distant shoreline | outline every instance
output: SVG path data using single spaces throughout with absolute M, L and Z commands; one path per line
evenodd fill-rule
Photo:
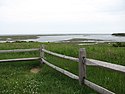
M 116 37 L 120 34 L 116 35 L 116 33 L 112 34 L 49 34 L 39 35 L 41 34 L 37 35 L 0 35 L 0 42 L 9 42 L 24 41 L 30 41 L 45 42 L 63 42 L 61 41 L 66 42 L 108 42 L 106 41 L 110 42 L 108 41 L 113 42 L 125 42 L 125 37 Z
M 37 39 L 41 36 L 64 36 L 77 35 L 103 35 L 101 34 L 35 34 L 37 35 L 33 34 L 35 35 L 0 35 L 0 41 L 19 41 L 33 39 Z M 108 34 L 102 34 L 105 35 L 110 35 Z
M 114 33 L 111 35 L 118 36 L 125 36 L 125 33 Z

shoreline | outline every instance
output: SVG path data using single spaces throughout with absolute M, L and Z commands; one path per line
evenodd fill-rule
M 34 41 L 41 42 L 125 42 L 125 41 L 122 40 L 125 40 L 124 37 L 119 37 L 109 34 L 51 34 L 49 35 L 12 35 L 8 36 L 10 35 L 6 36 L 6 35 L 4 36 L 0 36 L 0 42 L 9 42 L 24 41 L 32 41 L 36 42 Z

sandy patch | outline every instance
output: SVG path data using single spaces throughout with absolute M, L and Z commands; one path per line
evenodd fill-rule
M 35 74 L 39 72 L 40 70 L 40 68 L 38 67 L 34 67 L 36 68 L 32 68 L 30 71 L 31 73 L 35 73 Z

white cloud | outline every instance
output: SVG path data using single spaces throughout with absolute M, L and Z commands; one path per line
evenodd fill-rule
M 97 20 L 103 18 L 109 20 L 112 18 L 111 15 L 106 14 L 98 12 L 99 11 L 102 9 L 103 10 L 104 10 L 109 7 L 109 8 L 112 7 L 117 6 L 115 5 L 122 3 L 117 0 L 19 0 L 10 0 L 12 1 L 6 0 L 5 6 L 1 7 L 1 13 L 2 15 L 0 17 L 1 18 L 0 20 L 11 21 L 31 21 L 66 21 L 74 21 L 72 20 L 76 21 Z M 114 15 L 113 17 L 115 17 Z M 7 2 L 8 1 L 8 4 Z M 99 19 L 96 19 L 97 18 Z
M 99 25 L 97 24 L 99 23 L 111 23 L 114 27 L 114 23 L 116 23 L 115 25 L 120 24 L 122 25 L 125 24 L 125 9 L 123 5 L 125 4 L 124 0 L 5 0 L 1 0 L 0 3 L 0 22 L 15 23 L 25 23 L 30 22 L 35 23 L 39 22 L 40 23 L 62 23 L 60 22 L 67 23 L 73 23 L 71 22 L 78 23 L 91 23 Z M 121 10 L 123 11 L 120 11 Z

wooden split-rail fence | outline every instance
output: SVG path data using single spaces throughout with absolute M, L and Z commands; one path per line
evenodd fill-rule
M 72 57 L 63 55 L 61 54 L 55 53 L 45 49 L 43 45 L 42 45 L 39 50 L 39 48 L 33 49 L 24 49 L 8 50 L 0 50 L 0 53 L 16 52 L 23 52 L 36 51 L 40 51 L 40 57 L 26 58 L 12 59 L 0 60 L 0 63 L 5 62 L 12 62 L 21 61 L 25 61 L 40 60 L 41 64 L 45 64 L 60 72 L 73 79 L 79 80 L 79 84 L 82 85 L 87 85 L 89 87 L 102 94 L 115 94 L 115 93 L 104 88 L 92 82 L 87 80 L 86 77 L 86 66 L 95 66 L 102 67 L 108 69 L 109 69 L 120 72 L 125 73 L 125 66 L 114 64 L 102 61 L 91 59 L 86 58 L 86 52 L 84 48 L 81 48 L 79 51 L 79 57 L 77 58 Z M 45 53 L 49 54 L 65 59 L 71 60 L 79 63 L 79 76 L 76 75 L 68 71 L 58 67 L 50 63 L 46 60 L 45 59 L 44 55 Z

